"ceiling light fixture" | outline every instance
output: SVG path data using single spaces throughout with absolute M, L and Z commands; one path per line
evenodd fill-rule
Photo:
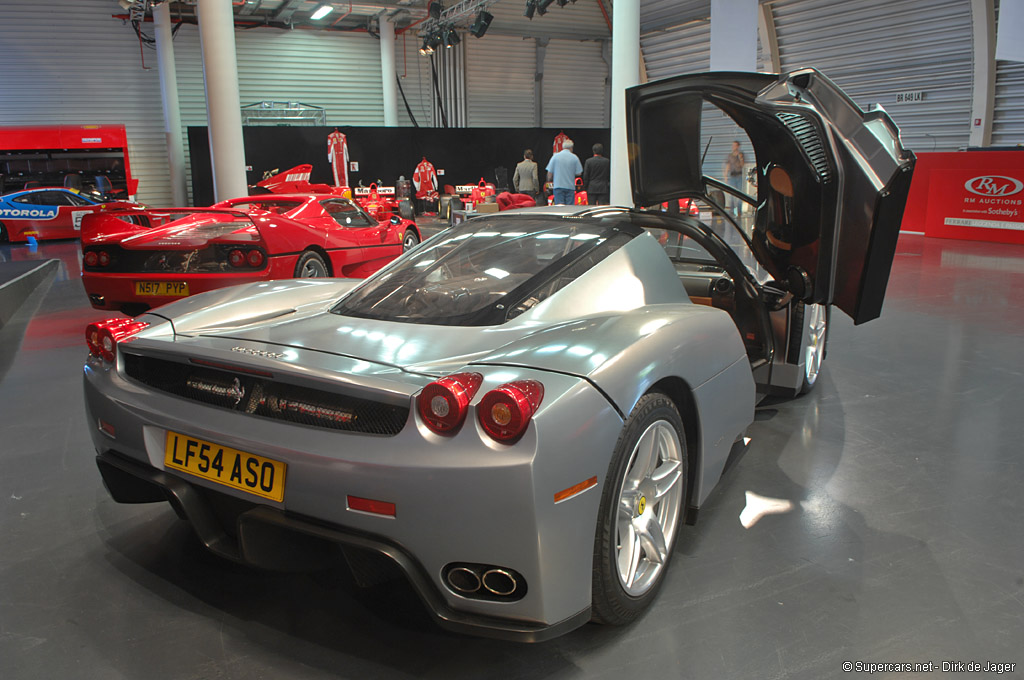
M 527 18 L 532 20 L 537 7 L 536 0 L 527 0 L 524 15 Z
M 547 13 L 547 11 L 551 4 L 553 4 L 555 0 L 537 0 L 537 12 L 542 16 Z
M 310 18 L 313 21 L 315 21 L 323 18 L 329 14 L 334 11 L 334 6 L 327 4 L 321 4 L 313 13 Z
M 431 18 L 436 20 L 439 19 L 442 11 L 442 7 L 441 3 L 435 0 L 431 2 L 428 6 L 428 13 Z
M 483 37 L 493 20 L 493 15 L 484 10 L 481 10 L 478 15 L 473 25 L 469 28 L 469 32 L 476 37 L 479 38 Z

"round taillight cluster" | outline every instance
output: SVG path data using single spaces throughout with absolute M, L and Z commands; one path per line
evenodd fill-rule
M 262 250 L 256 249 L 245 250 L 236 248 L 231 250 L 228 254 L 228 261 L 231 266 L 237 268 L 245 267 L 260 268 L 264 263 L 266 258 Z
M 495 440 L 506 442 L 518 439 L 523 433 L 543 398 L 544 389 L 540 382 L 531 380 L 523 380 L 504 384 L 486 394 L 481 401 L 477 409 L 478 419 L 484 430 Z
M 101 267 L 107 267 L 111 262 L 111 256 L 107 251 L 101 250 L 91 250 L 83 254 L 83 262 L 85 266 L 92 267 L 100 266 Z
M 485 432 L 496 441 L 511 443 L 521 437 L 543 399 L 544 389 L 540 381 L 522 380 L 503 384 L 485 394 L 477 407 L 478 421 Z M 426 426 L 434 433 L 453 436 L 465 420 L 469 405 L 484 379 L 481 374 L 468 372 L 449 375 L 426 386 L 417 398 L 417 409 Z
M 88 347 L 91 355 L 99 357 L 109 362 L 113 362 L 117 344 L 128 339 L 149 326 L 148 322 L 138 321 L 133 319 L 115 318 L 89 324 L 86 328 L 85 334 Z
M 417 401 L 418 410 L 429 430 L 439 434 L 453 434 L 464 421 L 470 402 L 479 388 L 483 378 L 479 373 L 466 372 L 447 376 L 427 385 L 420 394 Z

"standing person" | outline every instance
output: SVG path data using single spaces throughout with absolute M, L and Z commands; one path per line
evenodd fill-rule
M 516 167 L 513 177 L 513 185 L 516 193 L 526 194 L 534 199 L 539 205 L 538 194 L 540 190 L 537 164 L 534 160 L 532 149 L 526 149 L 523 155 L 523 159 Z
M 745 163 L 745 157 L 740 148 L 740 141 L 736 140 L 732 144 L 732 149 L 726 160 L 726 165 L 727 183 L 732 187 L 739 191 L 743 191 L 743 175 Z M 738 198 L 728 195 L 727 207 L 731 210 L 734 215 L 738 215 L 742 208 L 742 204 Z
M 567 139 L 563 144 L 562 150 L 552 156 L 546 168 L 548 181 L 553 185 L 554 205 L 570 205 L 574 204 L 575 180 L 583 171 L 581 162 L 573 152 L 574 144 L 571 139 Z
M 593 205 L 609 204 L 610 199 L 610 160 L 603 155 L 604 149 L 603 144 L 597 143 L 592 146 L 593 156 L 587 160 L 584 166 L 582 177 L 583 186 L 587 194 L 587 205 Z

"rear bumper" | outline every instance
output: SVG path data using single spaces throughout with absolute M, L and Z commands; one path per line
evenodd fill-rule
M 270 257 L 270 265 L 263 270 L 251 273 L 201 274 L 110 273 L 82 272 L 82 282 L 93 308 L 117 311 L 123 305 L 145 305 L 150 309 L 182 298 L 182 296 L 140 296 L 135 293 L 135 282 L 187 282 L 190 295 L 235 285 L 293 277 L 296 257 Z
M 316 521 L 266 506 L 256 505 L 238 515 L 234 538 L 225 532 L 204 495 L 186 481 L 107 450 L 98 454 L 97 463 L 106 487 L 115 501 L 126 503 L 169 501 L 179 515 L 190 522 L 203 544 L 213 552 L 226 558 L 269 569 L 308 568 L 312 565 L 326 567 L 339 560 L 345 547 L 371 551 L 392 560 L 401 570 L 439 625 L 452 631 L 522 642 L 541 642 L 564 634 L 589 622 L 591 614 L 589 607 L 560 622 L 550 625 L 504 619 L 457 611 L 448 605 L 419 562 L 402 547 L 382 537 Z
M 607 400 L 583 379 L 517 368 L 520 377 L 544 380 L 545 401 L 523 438 L 513 445 L 496 444 L 481 431 L 472 408 L 463 427 L 451 438 L 431 434 L 413 413 L 396 436 L 380 436 L 302 426 L 211 406 L 151 389 L 92 358 L 85 366 L 84 387 L 90 432 L 110 494 L 121 503 L 169 500 L 212 550 L 234 559 L 271 568 L 320 567 L 321 560 L 339 556 L 339 546 L 372 550 L 396 562 L 442 625 L 485 635 L 524 640 L 543 640 L 587 622 L 589 615 L 594 536 L 604 477 L 622 421 Z M 164 466 L 166 432 L 182 433 L 287 464 L 287 484 L 282 502 L 266 500 Z M 463 596 L 446 583 L 446 569 L 457 563 L 491 565 L 516 571 L 527 585 L 520 599 L 499 601 Z M 393 503 L 398 511 L 387 517 L 349 509 L 346 496 Z M 509 368 L 479 367 L 486 380 L 477 397 L 508 379 Z M 556 494 L 594 476 L 598 485 L 556 504 Z M 317 354 L 295 348 L 295 363 L 315 372 Z M 223 526 L 223 508 L 208 508 L 211 497 L 242 511 Z M 281 564 L 281 553 L 295 553 L 297 564 Z M 252 361 L 276 369 L 282 363 Z M 219 361 L 219 354 L 208 349 L 204 355 Z M 100 421 L 115 438 L 97 429 Z

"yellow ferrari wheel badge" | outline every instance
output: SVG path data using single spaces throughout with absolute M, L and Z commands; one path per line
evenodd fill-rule
M 641 496 L 638 502 L 637 507 L 637 514 L 642 515 L 645 510 L 646 506 L 646 496 Z

